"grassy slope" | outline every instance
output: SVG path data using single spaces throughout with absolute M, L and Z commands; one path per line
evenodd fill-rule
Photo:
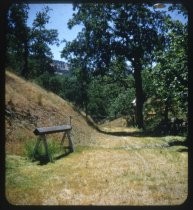
M 73 133 L 75 144 L 81 145 L 90 144 L 91 137 L 91 133 L 94 132 L 92 128 L 88 126 L 83 117 L 77 112 L 73 108 L 71 104 L 52 93 L 47 91 L 32 83 L 24 80 L 10 72 L 6 72 L 6 152 L 9 154 L 15 154 L 22 155 L 24 151 L 23 150 L 23 145 L 26 141 L 30 141 L 35 138 L 33 131 L 36 127 L 40 127 L 58 125 L 68 123 L 70 114 L 72 117 Z M 61 134 L 56 136 L 58 139 L 61 138 Z M 87 133 L 87 139 L 85 137 Z
M 174 136 L 156 137 L 115 136 L 98 133 L 90 128 L 81 116 L 74 117 L 73 124 L 78 137 L 76 152 L 58 160 L 53 163 L 49 163 L 45 165 L 40 165 L 36 162 L 31 162 L 23 156 L 21 152 L 26 138 L 29 139 L 33 135 L 32 131 L 34 127 L 33 120 L 34 116 L 40 116 L 36 124 L 54 124 L 63 122 L 63 115 L 77 115 L 69 104 L 53 94 L 45 91 L 40 88 L 22 80 L 11 73 L 7 73 L 6 82 L 6 103 L 8 111 L 12 113 L 15 117 L 14 118 L 6 117 L 7 132 L 10 132 L 6 149 L 7 154 L 6 159 L 6 196 L 9 202 L 13 204 L 30 205 L 30 204 L 41 205 L 155 205 L 180 204 L 184 202 L 187 196 L 187 180 L 188 176 L 187 165 L 187 151 L 185 146 L 179 144 L 184 141 L 183 137 Z M 105 127 L 116 130 L 115 123 Z M 169 146 L 171 142 L 176 142 L 175 146 Z M 20 146 L 15 147 L 16 143 Z M 52 119 L 50 122 L 48 118 Z

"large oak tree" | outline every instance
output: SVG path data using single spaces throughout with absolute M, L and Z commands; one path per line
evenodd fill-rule
M 154 53 L 157 48 L 162 48 L 164 45 L 164 38 L 163 33 L 168 29 L 164 27 L 163 21 L 166 15 L 163 12 L 155 11 L 151 5 L 143 4 L 75 4 L 73 17 L 69 22 L 69 26 L 70 28 L 80 23 L 83 27 L 81 34 L 83 36 L 77 36 L 76 40 L 67 43 L 62 55 L 69 59 L 69 60 L 82 54 L 87 58 L 87 68 L 95 75 L 101 74 L 102 75 L 107 74 L 110 70 L 110 64 L 117 56 L 124 56 L 131 64 L 131 70 L 133 74 L 135 82 L 136 110 L 136 123 L 139 128 L 144 128 L 143 117 L 143 106 L 145 99 L 145 95 L 143 91 L 141 72 L 144 67 L 145 66 L 152 63 L 155 58 Z

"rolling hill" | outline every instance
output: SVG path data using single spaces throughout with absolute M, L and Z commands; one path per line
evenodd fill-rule
M 5 80 L 6 88 L 5 100 L 6 106 L 5 114 L 6 134 L 6 153 L 11 154 L 23 155 L 23 144 L 31 139 L 35 138 L 33 132 L 36 127 L 43 127 L 59 125 L 66 124 L 70 123 L 70 115 L 72 118 L 73 136 L 75 145 L 87 145 L 91 144 L 91 133 L 94 134 L 95 130 L 88 125 L 83 115 L 76 111 L 73 105 L 51 92 L 46 91 L 37 85 L 31 82 L 25 80 L 8 71 L 6 73 L 6 82 Z M 56 137 L 61 139 L 60 135 Z

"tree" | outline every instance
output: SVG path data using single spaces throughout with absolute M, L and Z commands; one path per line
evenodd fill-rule
M 44 73 L 47 72 L 52 74 L 54 70 L 51 64 L 52 62 L 52 58 L 53 56 L 50 48 L 49 45 L 58 44 L 58 34 L 57 30 L 53 29 L 46 29 L 46 25 L 49 21 L 50 17 L 49 14 L 50 8 L 46 6 L 42 11 L 38 12 L 37 12 L 35 20 L 33 22 L 33 26 L 31 32 L 31 57 L 35 63 L 33 66 L 33 72 L 35 76 L 39 76 Z
M 145 100 L 145 95 L 143 91 L 141 73 L 144 66 L 152 62 L 154 58 L 153 52 L 157 48 L 162 46 L 163 42 L 162 30 L 163 19 L 165 18 L 165 14 L 160 12 L 152 11 L 147 4 L 91 4 L 75 4 L 74 9 L 78 10 L 77 11 L 69 22 L 69 26 L 72 27 L 77 24 L 83 24 L 82 34 L 84 37 L 84 42 L 76 48 L 72 43 L 67 43 L 66 47 L 67 51 L 64 49 L 63 54 L 66 52 L 74 52 L 75 58 L 79 53 L 83 53 L 87 56 L 88 66 L 94 75 L 103 75 L 108 73 L 110 64 L 113 58 L 119 56 L 124 56 L 131 64 L 135 81 L 136 111 L 136 120 L 139 128 L 144 128 L 143 117 L 143 104 Z M 75 39 L 73 43 L 78 42 L 78 36 L 75 42 Z
M 181 22 L 172 20 L 166 24 L 170 24 L 170 31 L 168 35 L 168 44 L 164 54 L 161 52 L 158 53 L 158 62 L 154 69 L 149 74 L 154 87 L 156 96 L 163 101 L 164 105 L 164 118 L 167 122 L 169 112 L 173 112 L 173 116 L 177 117 L 178 116 L 182 116 L 186 118 L 187 112 L 188 88 L 188 84 L 187 53 L 187 24 L 183 25 Z
M 8 13 L 8 29 L 7 38 L 8 42 L 7 55 L 7 65 L 11 66 L 14 70 L 27 79 L 39 76 L 45 72 L 52 73 L 54 70 L 51 64 L 53 55 L 52 54 L 49 45 L 56 44 L 58 43 L 57 35 L 58 36 L 57 30 L 51 29 L 50 30 L 46 29 L 46 25 L 49 21 L 50 17 L 49 16 L 50 7 L 46 7 L 41 11 L 36 13 L 36 17 L 33 23 L 33 27 L 31 28 L 27 26 L 28 12 L 29 8 L 27 4 L 13 4 L 10 9 Z
M 67 43 L 66 41 L 66 46 L 63 50 L 61 56 L 66 58 L 71 64 L 71 70 L 76 78 L 79 82 L 78 86 L 79 88 L 79 93 L 77 98 L 76 99 L 76 104 L 78 105 L 85 110 L 87 117 L 88 109 L 88 88 L 90 80 L 90 76 L 88 64 L 89 64 L 88 56 L 86 52 L 86 45 L 87 45 L 85 37 L 85 31 L 83 31 L 78 34 L 77 39 L 72 41 L 71 43 Z
M 29 8 L 27 4 L 13 4 L 10 9 L 8 13 L 8 31 L 7 36 L 8 46 L 7 55 L 9 59 L 8 60 L 8 64 L 10 65 L 18 71 L 23 77 L 28 78 L 29 76 L 29 68 L 28 64 L 29 54 L 29 47 L 30 33 L 30 29 L 27 25 L 28 12 Z

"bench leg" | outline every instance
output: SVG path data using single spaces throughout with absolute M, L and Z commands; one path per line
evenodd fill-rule
M 64 133 L 64 134 L 61 141 L 60 145 L 62 146 L 64 142 L 66 135 L 66 133 Z
M 35 159 L 35 155 L 39 146 L 41 141 L 41 137 L 38 137 L 35 147 L 34 147 L 32 161 L 36 160 Z
M 46 153 L 46 154 L 48 157 L 51 163 L 52 161 L 53 163 L 53 160 L 51 154 L 49 153 L 48 146 L 47 142 L 46 137 L 44 134 L 42 137 L 45 149 Z
M 75 151 L 73 143 L 71 138 L 70 135 L 69 131 L 66 132 L 69 142 L 70 151 L 73 152 Z

